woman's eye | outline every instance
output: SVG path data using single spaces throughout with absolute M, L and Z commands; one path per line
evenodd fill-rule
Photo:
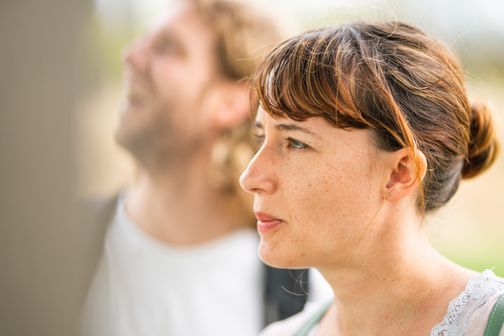
M 288 138 L 288 148 L 297 149 L 305 149 L 309 148 L 309 146 L 297 140 L 292 138 Z
M 263 143 L 265 139 L 265 136 L 261 134 L 254 134 L 255 142 L 258 148 L 259 147 L 263 144 Z

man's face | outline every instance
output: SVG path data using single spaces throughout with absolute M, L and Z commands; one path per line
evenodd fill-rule
M 170 155 L 174 156 L 185 155 L 198 147 L 209 133 L 207 109 L 211 90 L 217 80 L 216 57 L 214 50 L 214 36 L 192 7 L 180 7 L 161 18 L 153 30 L 130 47 L 124 56 L 125 70 L 125 94 L 120 121 L 116 133 L 116 140 L 140 160 L 146 157 Z

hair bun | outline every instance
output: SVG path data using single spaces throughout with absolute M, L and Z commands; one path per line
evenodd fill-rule
M 465 179 L 475 177 L 490 167 L 495 160 L 499 151 L 499 144 L 497 140 L 496 132 L 491 113 L 486 104 L 482 103 L 473 103 L 471 109 L 470 140 L 468 146 L 468 154 L 462 170 L 462 177 Z

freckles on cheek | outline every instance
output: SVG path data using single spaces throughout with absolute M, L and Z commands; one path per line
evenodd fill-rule
M 303 238 L 312 236 L 319 225 L 321 215 L 328 210 L 328 206 L 324 199 L 330 190 L 329 184 L 318 178 L 307 179 L 306 177 L 302 177 L 305 181 L 293 187 L 287 196 L 292 198 L 296 195 L 290 205 L 290 210 L 292 215 L 292 219 L 295 223 L 299 223 L 299 228 L 303 233 Z
M 352 210 L 352 184 L 347 184 L 355 177 L 341 174 L 341 168 L 335 167 L 331 165 L 326 165 L 321 172 L 319 172 L 317 180 L 311 182 L 312 186 L 310 198 L 310 205 L 312 217 L 320 224 L 317 229 L 328 234 L 332 231 L 334 224 L 345 222 L 354 214 Z

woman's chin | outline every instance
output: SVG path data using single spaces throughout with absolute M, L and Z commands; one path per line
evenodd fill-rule
M 291 269 L 304 268 L 306 267 L 301 266 L 299 262 L 300 260 L 293 254 L 288 251 L 288 249 L 284 249 L 278 246 L 274 246 L 271 244 L 263 240 L 261 240 L 259 247 L 259 256 L 262 261 L 266 264 L 272 267 L 277 268 L 286 268 Z

